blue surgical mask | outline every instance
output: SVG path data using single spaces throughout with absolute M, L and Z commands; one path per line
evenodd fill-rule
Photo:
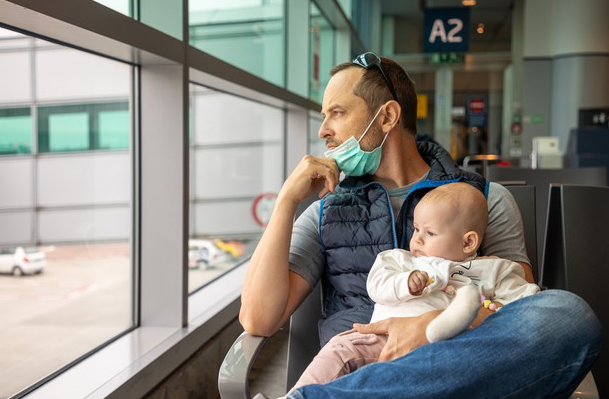
M 357 141 L 353 135 L 340 145 L 325 152 L 324 156 L 332 158 L 336 161 L 338 168 L 348 176 L 361 176 L 369 174 L 375 174 L 379 167 L 381 159 L 382 147 L 387 137 L 388 133 L 385 136 L 382 143 L 376 148 L 369 152 L 361 149 L 360 142 L 366 134 L 378 116 L 383 107 L 381 106 L 359 139 Z

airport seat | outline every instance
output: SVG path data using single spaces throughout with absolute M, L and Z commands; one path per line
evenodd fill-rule
M 476 172 L 486 177 L 488 168 L 493 165 L 512 166 L 516 159 L 512 158 L 507 158 L 494 154 L 479 154 L 475 155 L 469 155 L 464 157 L 462 167 L 464 169 Z
M 486 176 L 489 180 L 502 183 L 506 183 L 510 182 L 514 183 L 518 182 L 536 187 L 536 214 L 537 238 L 538 248 L 542 249 L 544 244 L 546 220 L 548 209 L 548 203 L 550 184 L 554 183 L 577 184 L 600 186 L 605 186 L 607 179 L 607 171 L 605 167 L 570 168 L 552 169 L 536 169 L 517 167 L 503 167 L 494 165 L 490 165 L 486 170 Z M 536 264 L 541 268 L 541 250 L 537 254 Z
M 305 300 L 291 317 L 289 331 L 287 368 L 285 377 L 279 375 L 278 378 L 285 378 L 286 384 L 286 391 L 293 386 L 304 370 L 320 349 L 318 338 L 317 322 L 321 317 L 321 291 L 319 284 Z M 254 360 L 268 338 L 252 336 L 244 332 L 236 340 L 227 354 L 220 368 L 218 384 L 221 399 L 250 399 L 248 375 Z M 525 230 L 525 240 L 530 259 L 536 257 L 530 251 L 538 249 L 535 230 L 536 226 L 535 186 L 516 184 L 506 186 L 514 196 L 520 208 Z M 592 375 L 590 372 L 571 397 L 571 399 L 598 399 L 598 392 Z
M 608 257 L 606 247 L 608 242 L 606 232 L 609 225 L 609 187 L 560 184 L 551 184 L 550 189 L 547 230 L 547 236 L 543 250 L 543 257 L 540 284 L 549 288 L 565 289 L 579 295 L 591 306 L 604 327 L 609 326 L 609 308 L 606 297 L 606 285 L 609 280 L 609 270 L 605 267 Z M 591 372 L 597 376 L 609 376 L 609 345 L 606 332 L 603 337 L 603 349 Z M 609 381 L 600 377 L 596 383 L 601 397 L 609 397 Z

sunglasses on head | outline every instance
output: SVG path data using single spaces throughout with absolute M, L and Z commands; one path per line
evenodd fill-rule
M 381 73 L 394 99 L 399 102 L 393 85 L 388 75 L 382 65 L 381 58 L 374 53 L 370 52 L 366 52 L 357 56 L 352 62 L 357 65 L 366 69 L 370 69 L 372 67 L 377 67 Z

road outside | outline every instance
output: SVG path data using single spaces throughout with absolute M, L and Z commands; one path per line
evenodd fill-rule
M 132 326 L 132 276 L 129 243 L 71 246 L 42 247 L 47 255 L 48 265 L 44 272 L 38 275 L 19 277 L 0 275 L 0 384 L 0 399 L 7 398 L 71 362 Z M 198 268 L 189 270 L 189 292 L 194 290 L 234 266 L 234 262 L 225 262 L 208 269 Z

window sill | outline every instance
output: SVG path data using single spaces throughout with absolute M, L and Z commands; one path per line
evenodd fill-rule
M 234 320 L 239 308 L 239 299 L 247 266 L 247 261 L 189 297 L 189 324 L 182 328 L 160 327 L 140 327 L 122 337 L 59 375 L 23 397 L 29 399 L 63 398 L 68 399 L 126 397 L 135 398 L 142 397 L 168 376 L 229 323 Z

